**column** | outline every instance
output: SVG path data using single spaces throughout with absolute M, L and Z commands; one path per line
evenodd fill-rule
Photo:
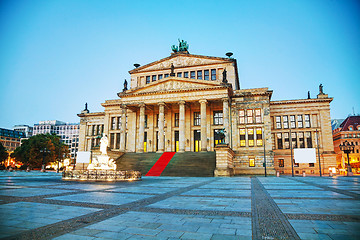
M 125 152 L 125 145 L 126 137 L 125 139 L 126 133 L 126 106 L 124 105 L 122 106 L 121 107 L 122 112 L 121 117 L 121 121 L 120 138 L 120 150 L 121 152 Z
M 158 136 L 159 139 L 158 144 L 159 144 L 158 148 L 158 152 L 164 152 L 164 109 L 165 103 L 162 102 L 158 104 L 159 106 L 159 122 L 158 127 L 159 131 Z
M 223 98 L 223 125 L 225 129 L 225 143 L 230 144 L 229 139 L 230 134 L 229 121 L 229 102 L 228 98 Z
M 180 101 L 179 104 L 179 152 L 184 152 L 185 150 L 185 101 Z
M 144 105 L 143 103 L 139 105 L 140 109 L 139 124 L 138 144 L 138 151 L 136 152 L 144 152 L 144 140 L 145 122 L 145 103 Z
M 206 116 L 207 118 L 206 109 L 206 105 L 207 101 L 205 100 L 199 100 L 200 104 L 201 112 L 200 110 L 201 120 L 201 151 L 207 151 L 207 129 Z

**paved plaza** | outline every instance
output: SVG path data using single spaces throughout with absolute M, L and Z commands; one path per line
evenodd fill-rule
M 0 239 L 7 239 L 140 239 L 284 239 L 360 239 L 360 177 L 262 177 L 204 178 L 176 177 L 143 177 L 142 181 L 132 182 L 84 182 L 62 181 L 60 173 L 42 173 L 34 171 L 29 173 L 23 172 L 0 172 Z

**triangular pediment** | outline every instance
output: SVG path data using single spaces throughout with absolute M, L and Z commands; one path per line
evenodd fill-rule
M 216 87 L 221 86 L 221 83 L 213 81 L 200 80 L 194 79 L 184 78 L 172 77 L 168 77 L 170 78 L 162 79 L 162 80 L 150 83 L 145 86 L 140 88 L 132 89 L 128 90 L 125 94 L 141 94 L 146 93 L 163 92 L 181 90 L 207 89 Z
M 212 57 L 206 56 L 197 55 L 189 54 L 174 54 L 171 56 L 151 63 L 132 70 L 128 72 L 131 74 L 150 71 L 170 69 L 171 65 L 172 64 L 173 64 L 175 69 L 181 67 L 186 67 L 206 65 L 217 64 L 232 62 L 233 60 L 229 58 Z

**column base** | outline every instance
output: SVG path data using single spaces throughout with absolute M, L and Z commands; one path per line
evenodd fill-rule
M 216 168 L 214 171 L 214 176 L 217 177 L 230 177 L 234 175 L 234 169 L 230 168 Z
M 207 148 L 201 148 L 201 152 L 207 152 Z

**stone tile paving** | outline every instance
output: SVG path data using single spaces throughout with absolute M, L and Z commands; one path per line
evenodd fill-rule
M 34 171 L 29 173 L 23 172 L 0 172 L 0 238 L 9 239 L 213 239 L 342 239 L 360 239 L 360 217 L 360 183 L 358 177 L 304 177 L 251 177 L 214 178 L 158 177 L 144 177 L 142 181 L 134 182 L 100 183 L 61 181 L 60 175 L 55 173 L 42 173 Z

